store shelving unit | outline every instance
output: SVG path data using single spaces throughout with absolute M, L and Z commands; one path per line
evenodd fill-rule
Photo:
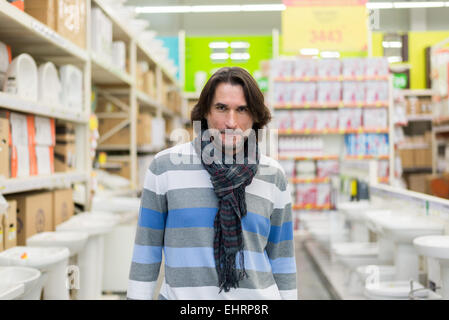
M 0 1 L 0 40 L 11 46 L 13 56 L 23 53 L 28 53 L 39 63 L 49 61 L 58 66 L 65 64 L 72 64 L 83 70 L 83 109 L 79 111 L 70 110 L 61 106 L 46 105 L 40 102 L 30 101 L 8 94 L 0 92 L 0 108 L 12 111 L 41 116 L 67 121 L 75 124 L 76 150 L 76 170 L 72 172 L 61 172 L 46 176 L 35 176 L 0 180 L 0 194 L 6 194 L 45 189 L 52 189 L 68 187 L 75 183 L 82 183 L 86 185 L 85 201 L 83 204 L 88 208 L 90 204 L 89 197 L 91 189 L 90 178 L 92 167 L 89 154 L 90 136 L 89 124 L 90 110 L 90 89 L 91 85 L 90 58 L 88 51 L 79 47 L 32 17 L 16 8 L 5 1 Z M 90 11 L 90 5 L 88 1 L 86 10 Z
M 299 155 L 278 155 L 278 160 L 292 160 L 296 161 L 311 160 L 337 160 L 340 162 L 349 160 L 354 161 L 383 160 L 389 161 L 389 176 L 378 178 L 376 182 L 383 183 L 388 183 L 394 179 L 394 146 L 389 143 L 388 155 L 374 156 L 351 156 L 343 154 L 344 146 L 342 137 L 346 134 L 371 133 L 386 133 L 390 142 L 394 140 L 393 105 L 393 88 L 391 76 L 382 76 L 370 77 L 366 76 L 354 77 L 346 77 L 342 76 L 334 77 L 302 77 L 298 78 L 288 77 L 273 77 L 270 72 L 269 83 L 270 91 L 268 95 L 268 104 L 274 115 L 280 110 L 285 110 L 299 112 L 306 110 L 337 110 L 341 108 L 383 108 L 387 109 L 388 119 L 388 126 L 384 128 L 379 128 L 339 129 L 312 130 L 314 129 L 297 130 L 289 128 L 276 130 L 279 137 L 312 137 L 317 136 L 328 139 L 324 143 L 323 153 L 330 153 L 322 155 L 309 157 Z M 371 81 L 369 80 L 388 81 L 389 93 L 387 101 L 379 101 L 375 103 L 358 102 L 354 103 L 349 103 L 341 101 L 326 103 L 308 102 L 300 104 L 289 103 L 288 101 L 283 103 L 277 103 L 274 97 L 273 90 L 275 83 L 281 83 L 331 81 Z M 318 206 L 311 204 L 293 204 L 293 210 L 327 210 L 331 209 L 331 205 Z M 290 183 L 294 184 L 301 183 L 331 183 L 331 179 L 291 179 Z
M 149 110 L 157 117 L 165 117 L 170 120 L 182 117 L 180 114 L 168 109 L 161 101 L 161 84 L 163 81 L 170 90 L 181 91 L 180 86 L 176 78 L 161 65 L 146 46 L 138 40 L 138 35 L 133 34 L 126 25 L 121 22 L 106 2 L 99 0 L 86 1 L 86 31 L 91 29 L 90 12 L 93 7 L 99 7 L 112 22 L 113 28 L 113 40 L 125 41 L 129 63 L 128 72 L 120 70 L 91 50 L 90 32 L 86 32 L 86 49 L 81 48 L 34 18 L 5 1 L 0 1 L 0 40 L 11 46 L 13 56 L 23 53 L 29 53 L 38 63 L 50 61 L 57 66 L 71 63 L 83 71 L 83 111 L 70 110 L 61 106 L 48 105 L 38 102 L 26 100 L 0 91 L 0 108 L 18 112 L 48 117 L 74 123 L 76 130 L 76 172 L 56 173 L 49 176 L 37 176 L 0 180 L 0 195 L 26 191 L 67 187 L 74 183 L 82 183 L 86 185 L 85 198 L 78 200 L 86 209 L 90 208 L 92 161 L 90 154 L 91 87 L 95 86 L 99 95 L 122 107 L 118 113 L 98 113 L 97 118 L 121 118 L 120 127 L 130 126 L 130 145 L 100 145 L 97 150 L 110 151 L 120 150 L 128 153 L 131 170 L 131 193 L 137 192 L 137 152 L 154 153 L 163 150 L 163 146 L 154 146 L 150 145 L 136 146 L 137 115 L 140 107 Z M 147 61 L 156 72 L 156 81 L 158 96 L 153 98 L 137 90 L 136 81 L 136 62 L 142 60 Z M 186 119 L 182 118 L 181 123 L 187 123 Z M 119 128 L 114 128 L 116 133 Z

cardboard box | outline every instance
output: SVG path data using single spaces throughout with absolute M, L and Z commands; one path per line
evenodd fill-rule
M 149 71 L 143 74 L 143 91 L 150 96 L 154 98 L 156 98 L 155 76 L 155 73 L 151 70 L 149 70 Z
M 8 200 L 13 200 L 17 201 L 17 245 L 26 245 L 26 239 L 34 234 L 47 231 L 53 231 L 53 211 L 52 192 L 36 192 L 34 193 L 25 193 L 12 195 L 7 197 Z
M 62 36 L 71 41 L 80 47 L 85 49 L 86 35 L 86 0 L 55 0 L 56 19 L 56 26 L 55 30 Z
M 446 173 L 446 175 L 433 175 L 428 178 L 428 183 L 429 193 L 432 195 L 439 197 L 448 199 L 449 197 L 449 178 Z
M 431 175 L 427 174 L 410 174 L 408 177 L 408 189 L 417 192 L 425 193 L 426 194 L 430 194 L 429 185 L 428 180 Z
M 416 168 L 427 168 L 432 167 L 432 150 L 431 148 L 428 148 L 424 149 L 415 149 L 413 150 L 414 156 L 413 154 L 414 159 L 414 163 Z
M 65 144 L 57 144 L 54 149 L 54 172 L 66 172 L 70 171 L 75 170 L 76 166 L 76 149 L 75 144 L 69 143 Z
M 54 147 L 44 146 L 36 146 L 35 149 L 36 158 L 37 174 L 40 175 L 48 175 L 54 173 Z
M 149 114 L 139 114 L 137 121 L 137 145 L 151 144 L 152 116 Z M 127 125 L 102 143 L 102 144 L 125 145 L 130 145 L 130 125 Z M 99 132 L 100 136 L 107 133 L 121 122 L 124 120 L 122 119 L 99 119 Z
M 52 229 L 55 230 L 56 226 L 66 221 L 74 215 L 74 209 L 73 192 L 71 188 L 66 189 L 56 190 L 52 191 L 53 203 L 53 225 Z
M 4 217 L 3 224 L 3 244 L 5 250 L 17 246 L 17 238 L 18 234 L 17 225 L 17 214 L 16 216 L 17 208 L 17 202 L 14 200 L 8 200 L 9 207 Z
M 10 161 L 9 138 L 9 121 L 6 112 L 0 112 L 0 176 L 4 176 L 6 178 L 10 178 Z
M 107 169 L 108 173 L 119 175 L 127 179 L 131 179 L 131 173 L 130 164 L 128 160 L 108 159 L 107 163 L 114 164 L 118 164 L 118 168 L 111 169 Z
M 151 126 L 153 117 L 149 114 L 145 113 L 141 113 L 143 114 L 139 114 L 137 122 L 137 143 L 138 145 L 142 145 L 151 144 L 152 141 L 151 136 L 152 127 Z
M 399 154 L 403 168 L 413 168 L 415 167 L 414 150 L 410 149 L 399 149 Z
M 56 19 L 55 0 L 25 0 L 25 12 L 32 16 L 52 29 L 55 30 L 56 26 Z
M 25 177 L 37 175 L 37 166 L 36 151 L 33 145 L 26 146 L 20 145 L 15 146 L 13 145 L 10 150 L 11 158 L 10 157 L 11 175 L 10 173 L 11 178 L 21 177 Z

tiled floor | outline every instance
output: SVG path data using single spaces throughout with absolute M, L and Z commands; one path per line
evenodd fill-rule
M 322 283 L 314 266 L 307 254 L 305 250 L 300 237 L 295 237 L 295 250 L 297 269 L 297 278 L 298 296 L 300 300 L 328 300 L 332 299 L 328 291 Z M 104 299 L 118 299 L 122 300 L 126 299 L 126 294 L 122 293 L 114 293 L 114 296 L 104 296 Z

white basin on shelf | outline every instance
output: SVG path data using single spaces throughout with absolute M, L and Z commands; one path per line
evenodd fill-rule
M 24 284 L 20 283 L 12 284 L 1 283 L 0 281 L 0 300 L 11 300 L 19 298 L 20 296 L 24 294 Z
M 367 298 L 377 300 L 408 300 L 410 291 L 410 281 L 382 281 L 380 282 L 368 283 L 365 287 L 365 291 L 364 293 Z M 424 298 L 429 297 L 430 290 L 423 290 L 415 292 L 415 297 Z M 413 286 L 414 289 L 425 289 L 421 284 L 415 282 Z
M 0 265 L 5 266 L 24 266 L 38 269 L 48 278 L 40 284 L 44 286 L 44 300 L 69 300 L 68 291 L 66 284 L 66 275 L 68 263 L 69 251 L 66 247 L 36 247 L 18 246 L 6 250 L 0 253 Z M 33 296 L 40 293 L 38 289 L 37 292 L 33 292 Z
M 441 235 L 439 236 L 427 236 L 419 237 L 413 240 L 413 243 L 418 253 L 422 255 L 436 259 L 440 265 L 440 269 L 442 284 L 442 295 L 444 300 L 449 300 L 449 235 Z
M 379 220 L 381 231 L 394 241 L 400 243 L 409 243 L 411 244 L 416 237 L 431 235 L 441 235 L 444 231 L 444 225 L 430 221 L 424 217 L 402 216 L 393 216 L 387 219 L 383 218 Z
M 23 293 L 11 299 L 30 299 L 29 294 L 34 288 L 38 283 L 39 279 L 41 276 L 41 272 L 37 269 L 25 267 L 0 267 L 0 287 L 4 288 L 9 287 L 15 287 L 18 285 L 23 285 Z M 0 296 L 2 295 L 0 292 Z
M 140 198 L 124 197 L 104 197 L 96 195 L 92 200 L 92 211 L 122 212 L 133 211 L 138 213 L 140 208 L 141 200 Z
M 55 246 L 68 248 L 71 256 L 78 254 L 84 247 L 87 242 L 88 237 L 88 233 L 79 231 L 75 232 L 66 231 L 64 232 L 44 232 L 36 234 L 31 237 L 27 238 L 27 245 L 33 247 L 55 247 Z

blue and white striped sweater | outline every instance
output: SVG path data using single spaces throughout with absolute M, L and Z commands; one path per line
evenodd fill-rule
M 186 143 L 163 151 L 157 154 L 146 175 L 131 267 L 128 291 L 128 299 L 152 299 L 164 251 L 165 267 L 164 281 L 160 293 L 161 298 L 174 299 L 296 299 L 296 266 L 294 256 L 293 232 L 290 195 L 284 173 L 277 162 L 265 156 L 261 157 L 260 166 L 274 167 L 274 173 L 270 175 L 262 175 L 258 172 L 250 185 L 246 188 L 247 214 L 242 220 L 242 228 L 245 247 L 244 253 L 245 265 L 249 277 L 241 281 L 239 288 L 218 294 L 218 282 L 213 254 L 214 218 L 218 208 L 218 200 L 214 192 L 207 172 L 199 162 L 199 157 L 192 164 L 174 164 L 169 158 L 175 154 L 193 158 L 198 157 L 191 143 Z

